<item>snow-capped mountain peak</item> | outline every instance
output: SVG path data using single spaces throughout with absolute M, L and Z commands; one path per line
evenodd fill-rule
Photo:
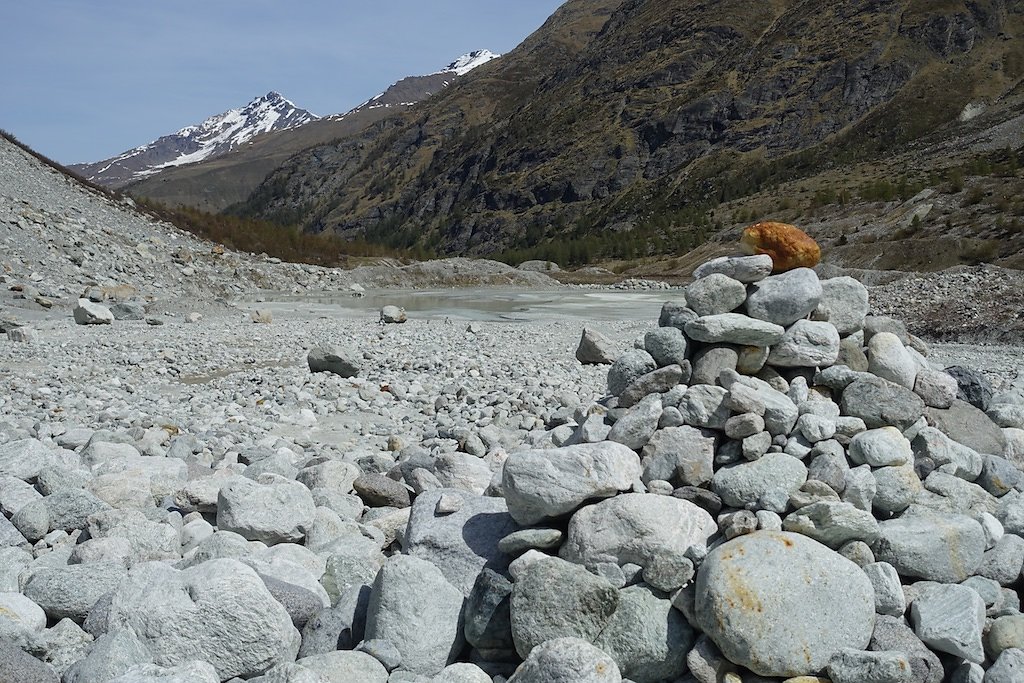
M 501 56 L 486 49 L 477 50 L 461 56 L 452 62 L 438 73 L 453 72 L 461 76 L 486 63 Z
M 244 144 L 261 133 L 294 128 L 318 119 L 316 115 L 299 108 L 275 90 L 256 98 L 242 108 L 232 109 L 208 118 L 199 124 L 187 126 L 171 134 L 102 162 L 71 167 L 90 179 L 107 185 L 120 186 L 156 173 L 166 168 L 192 163 L 223 154 Z

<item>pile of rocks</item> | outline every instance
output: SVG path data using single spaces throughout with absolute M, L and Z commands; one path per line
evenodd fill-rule
M 461 452 L 435 451 L 396 442 L 390 454 L 289 448 L 272 439 L 212 457 L 206 443 L 161 424 L 119 432 L 82 428 L 36 432 L 0 446 L 0 680 L 133 683 L 155 681 L 534 683 L 553 681 L 769 681 L 809 675 L 833 681 L 1018 681 L 1024 664 L 1024 624 L 1018 591 L 1024 556 L 1024 386 L 992 395 L 971 372 L 946 373 L 929 366 L 926 346 L 891 319 L 869 317 L 867 290 L 849 277 L 821 281 L 807 268 L 772 276 L 770 257 L 720 258 L 701 267 L 682 301 L 665 304 L 659 323 L 610 365 L 605 399 L 546 412 L 546 429 L 521 429 L 514 443 L 492 426 L 457 434 Z M 359 364 L 323 347 L 308 359 L 312 370 Z
M 851 278 L 820 279 L 809 268 L 773 275 L 770 257 L 719 258 L 698 268 L 683 301 L 664 306 L 659 326 L 613 363 L 608 380 L 613 399 L 559 436 L 567 443 L 623 444 L 614 461 L 588 461 L 589 471 L 618 474 L 617 478 L 570 477 L 581 469 L 565 456 L 574 446 L 528 458 L 514 453 L 505 465 L 506 498 L 513 515 L 526 524 L 571 513 L 561 557 L 615 577 L 624 567 L 683 612 L 698 638 L 686 658 L 691 676 L 700 681 L 719 681 L 726 672 L 747 669 L 741 680 L 821 674 L 835 681 L 1015 680 L 1024 674 L 1024 623 L 1017 591 L 1024 562 L 1023 518 L 1024 394 L 1020 387 L 992 397 L 970 371 L 942 372 L 928 365 L 926 345 L 895 320 L 868 316 L 868 290 Z M 682 666 L 667 675 L 636 671 L 611 647 L 603 648 L 632 680 L 661 680 L 683 675 Z M 656 511 L 651 493 L 665 495 L 677 511 Z M 693 642 L 679 636 L 671 652 L 689 649 Z M 529 482 L 525 518 L 519 476 Z M 616 497 L 588 506 L 586 500 L 611 495 Z M 595 344 L 585 333 L 581 350 Z M 634 508 L 647 507 L 640 523 Z M 531 482 L 520 469 L 536 472 Z

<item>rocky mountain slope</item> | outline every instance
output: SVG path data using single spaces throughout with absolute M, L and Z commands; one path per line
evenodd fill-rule
M 208 118 L 199 124 L 187 126 L 172 134 L 163 136 L 152 142 L 125 152 L 115 157 L 91 164 L 77 164 L 69 167 L 89 180 L 105 186 L 117 188 L 157 173 L 164 169 L 190 164 L 222 155 L 247 143 L 258 135 L 274 131 L 293 129 L 316 120 L 318 116 L 296 106 L 277 92 L 273 91 L 255 99 L 240 109 L 232 109 Z
M 401 79 L 376 96 L 347 112 L 325 116 L 300 125 L 272 131 L 249 140 L 245 143 L 190 164 L 169 166 L 157 172 L 135 180 L 127 190 L 136 197 L 145 197 L 174 206 L 190 206 L 209 211 L 219 211 L 246 198 L 269 173 L 300 150 L 348 137 L 357 136 L 377 121 L 401 111 L 443 89 L 460 77 L 499 56 L 488 50 L 477 50 L 459 57 L 438 72 Z
M 517 49 L 396 120 L 376 126 L 370 133 L 298 154 L 268 178 L 239 211 L 287 222 L 298 220 L 307 230 L 367 236 L 394 245 L 425 243 L 441 252 L 479 254 L 556 244 L 579 246 L 577 257 L 638 246 L 640 251 L 682 251 L 732 223 L 714 210 L 725 202 L 807 179 L 827 185 L 818 205 L 844 196 L 847 205 L 871 198 L 863 187 L 875 179 L 871 165 L 883 165 L 882 180 L 899 182 L 900 176 L 884 175 L 894 170 L 920 185 L 945 180 L 941 173 L 986 152 L 966 146 L 951 157 L 949 143 L 969 129 L 1020 148 L 1021 120 L 1010 115 L 1018 103 L 1024 67 L 1024 8 L 1004 0 L 921 2 L 917 0 L 865 0 L 828 6 L 794 0 L 765 3 L 649 0 L 570 0 Z

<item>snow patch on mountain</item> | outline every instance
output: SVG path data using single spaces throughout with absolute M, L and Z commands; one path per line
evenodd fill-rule
M 102 162 L 71 166 L 91 180 L 109 185 L 121 185 L 149 176 L 169 167 L 193 163 L 228 152 L 248 142 L 259 134 L 297 127 L 321 118 L 300 108 L 277 92 L 271 91 L 262 97 L 258 97 L 242 108 L 229 110 L 204 120 L 201 124 L 187 126 L 170 135 L 163 136 L 148 144 L 140 146 Z
M 454 72 L 460 76 L 465 75 L 474 69 L 502 56 L 485 49 L 481 49 L 461 56 L 446 67 L 437 73 Z

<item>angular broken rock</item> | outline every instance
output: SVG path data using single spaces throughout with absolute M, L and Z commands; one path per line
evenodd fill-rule
M 160 563 L 145 563 L 134 568 L 125 582 L 113 595 L 107 619 L 110 629 L 119 627 L 132 629 L 153 656 L 154 662 L 161 666 L 174 666 L 197 659 L 213 663 L 222 681 L 237 676 L 253 677 L 282 662 L 293 661 L 299 649 L 300 637 L 284 607 L 276 601 L 253 569 L 233 559 L 212 559 L 191 568 L 179 571 Z
M 840 345 L 839 333 L 831 323 L 806 320 L 798 320 L 787 329 L 783 337 L 771 350 L 767 362 L 771 365 L 779 367 L 826 367 L 834 364 L 838 357 Z
M 587 500 L 608 497 L 631 488 L 642 472 L 639 456 L 631 449 L 619 443 L 607 441 L 593 444 L 579 444 L 558 449 L 521 451 L 510 454 L 503 467 L 502 486 L 510 514 L 519 524 L 532 525 L 546 519 L 557 518 L 575 510 Z
M 584 327 L 578 347 L 575 354 L 578 361 L 584 364 L 614 364 L 617 355 L 614 344 L 604 335 L 588 327 Z
M 754 318 L 783 326 L 787 326 L 807 316 L 816 309 L 822 297 L 823 291 L 819 278 L 815 272 L 807 268 L 798 268 L 781 274 L 771 276 L 753 285 L 747 299 L 746 306 L 748 315 Z
M 857 379 L 843 390 L 840 404 L 843 415 L 861 418 L 869 429 L 893 426 L 904 432 L 925 413 L 924 401 L 910 389 L 878 377 L 872 376 L 868 379 Z
M 926 586 L 911 604 L 911 621 L 919 638 L 934 649 L 980 664 L 985 658 L 982 639 L 982 631 L 985 624 L 985 603 L 975 591 L 965 586 L 946 584 L 937 584 Z
M 404 308 L 392 305 L 387 305 L 382 308 L 380 314 L 380 322 L 387 324 L 399 324 L 407 322 L 407 315 Z
M 849 276 L 843 276 L 820 281 L 823 293 L 817 309 L 813 312 L 812 319 L 831 322 L 842 337 L 855 333 L 863 327 L 865 317 L 870 309 L 868 290 L 862 283 Z
M 801 487 L 807 479 L 807 467 L 798 459 L 783 453 L 769 453 L 752 462 L 723 467 L 716 472 L 712 480 L 712 490 L 720 496 L 726 505 L 741 508 L 753 503 L 760 509 L 767 509 L 780 513 L 785 512 L 790 495 Z
M 301 541 L 316 519 L 316 507 L 310 490 L 298 482 L 274 475 L 262 475 L 270 480 L 262 484 L 243 478 L 233 479 L 219 490 L 217 509 L 217 527 L 222 530 L 233 531 L 250 540 L 262 541 L 268 545 Z
M 80 325 L 110 324 L 114 321 L 114 317 L 111 311 L 106 307 L 96 303 L 92 302 L 87 299 L 79 299 L 73 310 L 73 314 L 75 322 Z
M 478 496 L 460 490 L 441 489 L 420 494 L 413 505 L 403 544 L 403 553 L 427 560 L 442 570 L 448 581 L 468 596 L 480 572 L 485 568 L 501 571 L 506 569 L 511 558 L 498 548 L 502 539 L 517 531 L 519 527 L 508 513 L 507 505 L 502 498 Z M 436 509 L 441 499 L 446 496 L 457 498 L 461 504 L 458 510 L 448 514 L 437 515 Z
M 772 258 L 767 254 L 756 254 L 758 255 L 743 256 L 719 257 L 706 262 L 696 268 L 693 272 L 694 279 L 700 279 L 716 273 L 724 275 L 747 284 L 759 281 L 770 275 L 773 267 Z
M 685 288 L 688 307 L 701 316 L 720 314 L 732 311 L 742 305 L 747 296 L 745 284 L 726 275 L 718 273 L 713 273 L 696 280 Z

